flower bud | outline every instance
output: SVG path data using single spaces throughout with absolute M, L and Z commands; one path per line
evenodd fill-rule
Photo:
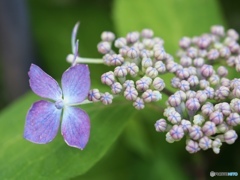
M 146 91 L 149 87 L 149 85 L 146 80 L 145 80 L 141 78 L 141 79 L 136 81 L 136 89 L 142 92 Z
M 217 60 L 215 59 L 219 58 L 220 54 L 219 54 L 218 50 L 214 49 L 212 49 L 208 52 L 207 56 L 209 60 Z
M 201 89 L 205 89 L 205 88 L 209 87 L 210 84 L 207 80 L 203 79 L 204 80 L 200 80 L 199 83 Z
M 211 148 L 212 144 L 212 141 L 209 137 L 206 136 L 202 137 L 199 141 L 199 145 L 201 149 L 206 150 L 210 148 Z
M 210 121 L 206 121 L 204 125 L 202 127 L 202 133 L 203 131 L 204 135 L 209 136 L 211 136 L 215 134 L 217 130 L 215 123 L 214 123 Z
M 181 101 L 185 101 L 187 97 L 185 92 L 180 90 L 178 92 L 177 90 L 174 94 L 180 97 Z
M 181 79 L 185 79 L 189 77 L 190 75 L 187 69 L 185 68 L 180 68 L 182 69 L 179 69 L 176 71 L 176 75 Z
M 151 67 L 153 65 L 152 60 L 151 58 L 143 58 L 142 62 L 142 66 L 146 68 Z
M 134 101 L 137 99 L 138 93 L 136 89 L 132 87 L 128 88 L 124 91 L 124 96 L 127 100 Z
M 126 37 L 127 43 L 132 44 L 138 41 L 139 39 L 139 33 L 137 32 L 131 32 L 129 33 L 128 33 Z
M 221 77 L 221 85 L 226 87 L 230 88 L 231 81 L 228 79 L 223 77 L 222 79 Z
M 117 39 L 116 39 L 114 44 L 116 48 L 121 48 L 125 47 L 127 43 L 125 38 L 121 37 Z
M 182 58 L 181 56 L 180 63 L 181 65 L 185 67 L 187 67 L 191 65 L 192 63 L 192 59 L 191 58 L 187 56 L 183 56 Z
M 147 71 L 145 72 L 147 76 L 151 78 L 155 78 L 158 74 L 158 71 L 155 69 L 157 68 L 149 67 L 145 70 Z
M 198 53 L 197 49 L 193 47 L 191 47 L 187 49 L 187 56 L 189 56 L 191 58 L 196 58 Z
M 204 92 L 205 92 L 208 98 L 209 99 L 213 99 L 214 97 L 214 89 L 210 87 L 206 87 L 208 88 L 205 88 Z
M 213 70 L 214 71 L 212 66 L 210 65 L 204 64 L 201 68 L 201 72 L 202 76 L 206 77 L 206 78 L 211 76 L 213 74 Z
M 209 80 L 210 84 L 215 86 L 215 85 L 219 84 L 219 82 L 220 80 L 218 75 L 214 74 L 209 78 Z
M 176 141 L 177 141 L 183 138 L 184 134 L 183 128 L 182 127 L 178 125 L 174 125 L 169 132 L 172 138 Z
M 114 73 L 112 71 L 108 71 L 110 72 L 104 73 L 101 77 L 101 79 L 102 83 L 110 86 L 111 85 L 115 82 Z
M 217 126 L 217 132 L 220 133 L 225 133 L 228 129 L 229 131 L 229 129 L 228 125 L 224 122 L 222 123 L 221 124 Z
M 147 103 L 155 101 L 156 99 L 155 95 L 151 89 L 149 89 L 145 91 L 142 95 L 142 97 L 145 103 L 146 102 Z
M 156 59 L 157 60 L 164 60 L 166 57 L 167 56 L 165 51 L 164 48 L 161 48 L 154 51 L 154 56 Z
M 198 47 L 201 49 L 205 49 L 210 45 L 211 41 L 211 39 L 209 37 L 205 36 L 201 37 L 200 37 L 197 42 Z
M 204 103 L 207 99 L 208 98 L 206 93 L 204 93 L 206 92 L 202 90 L 198 90 L 196 93 L 195 98 L 197 98 L 200 103 Z
M 108 105 L 112 103 L 113 96 L 109 93 L 107 92 L 105 93 L 103 93 L 100 100 L 101 100 L 101 101 L 104 105 Z
M 188 99 L 192 98 L 195 98 L 196 94 L 196 92 L 192 90 L 188 90 L 186 93 L 186 98 Z
M 166 117 L 171 113 L 169 112 L 175 111 L 175 108 L 171 107 L 168 107 L 164 109 L 164 111 L 163 115 Z
M 178 112 L 174 111 L 171 111 L 168 116 L 167 118 L 172 124 L 176 124 L 180 122 L 181 120 L 181 116 Z
M 130 88 L 134 88 L 135 86 L 134 85 L 134 81 L 132 80 L 126 80 L 123 85 L 123 86 L 125 89 Z
M 154 34 L 153 30 L 149 29 L 143 29 L 141 33 L 141 36 L 144 38 L 152 38 Z
M 199 67 L 203 66 L 204 62 L 204 59 L 202 58 L 195 58 L 193 62 L 193 64 L 195 67 Z
M 191 139 L 196 140 L 200 139 L 203 135 L 203 133 L 200 126 L 196 125 L 193 125 L 193 126 L 189 128 L 189 135 Z
M 198 126 L 203 125 L 201 124 L 205 121 L 203 116 L 198 114 L 194 116 L 193 123 L 196 125 L 200 125 Z
M 230 105 L 228 103 L 224 102 L 222 103 L 216 104 L 214 108 L 215 108 L 215 110 L 222 112 L 224 116 L 226 116 L 230 115 L 231 111 Z
M 129 48 L 128 46 L 125 46 L 119 49 L 119 53 L 124 57 L 126 57 L 128 52 Z
M 200 108 L 200 104 L 197 98 L 191 98 L 186 101 L 186 105 L 187 109 L 192 111 L 196 111 Z
M 228 37 L 232 38 L 234 40 L 238 40 L 239 38 L 239 36 L 237 32 L 233 29 L 229 29 L 227 32 Z
M 188 132 L 190 127 L 191 127 L 191 122 L 188 120 L 183 119 L 181 122 L 181 125 L 184 131 L 184 132 Z
M 181 100 L 180 96 L 174 94 L 172 95 L 168 98 L 168 102 L 172 107 L 176 107 L 176 106 L 180 105 L 181 101 Z
M 103 41 L 105 42 L 100 42 L 97 46 L 98 52 L 102 54 L 106 54 L 111 50 L 111 46 L 110 46 L 109 42 Z
M 142 99 L 138 97 L 137 98 L 133 104 L 134 107 L 138 110 L 144 109 L 145 106 L 144 103 L 143 99 Z M 156 127 L 156 125 L 154 126 Z M 158 129 L 156 129 L 156 130 L 157 130 Z
M 185 91 L 191 90 L 190 89 L 190 85 L 188 81 L 184 80 L 182 80 L 181 82 L 180 80 L 179 86 L 178 86 L 180 90 Z
M 100 100 L 101 96 L 101 95 L 98 89 L 93 89 L 89 91 L 88 96 L 88 100 L 91 101 L 96 102 Z
M 153 88 L 159 91 L 162 91 L 164 89 L 165 85 L 164 81 L 160 78 L 158 77 L 156 77 L 153 81 Z
M 130 47 L 132 48 L 129 48 L 127 52 L 127 56 L 132 59 L 135 59 L 139 57 L 139 53 L 140 54 L 138 49 L 134 47 Z
M 134 63 L 130 63 L 127 67 L 127 69 L 128 73 L 132 76 L 136 76 L 139 71 L 139 67 Z
M 184 49 L 188 48 L 191 44 L 191 39 L 188 37 L 183 37 L 179 42 L 179 46 Z
M 180 79 L 176 77 L 175 77 L 171 79 L 171 83 L 172 87 L 177 88 L 178 87 L 180 83 Z
M 211 27 L 211 33 L 218 36 L 222 36 L 221 37 L 225 35 L 224 31 L 224 27 L 219 25 L 215 25 Z
M 208 116 L 214 111 L 214 107 L 213 107 L 212 103 L 208 102 L 202 106 L 201 110 L 203 114 L 203 115 Z
M 161 61 L 157 61 L 154 66 L 159 73 L 164 73 L 166 70 L 165 64 Z
M 103 33 L 102 31 L 101 37 L 102 41 L 106 41 L 111 42 L 115 39 L 115 37 L 114 33 L 113 33 L 109 31 L 104 31 Z
M 228 58 L 231 54 L 231 52 L 229 48 L 227 47 L 222 47 L 220 48 L 220 52 L 219 52 L 221 57 L 226 58 Z
M 117 66 L 114 70 L 114 75 L 117 77 L 125 77 L 127 74 L 127 67 L 123 65 L 121 66 Z
M 233 144 L 236 140 L 238 137 L 237 133 L 233 130 L 231 130 L 227 131 L 224 135 L 224 141 L 228 144 Z
M 111 90 L 113 94 L 119 94 L 122 90 L 123 87 L 122 86 L 119 82 L 116 82 L 111 85 Z
M 189 153 L 193 154 L 191 153 L 195 153 L 199 151 L 200 149 L 198 143 L 192 140 L 188 140 L 186 145 L 186 149 Z
M 216 125 L 221 124 L 223 121 L 223 114 L 222 113 L 218 111 L 215 111 L 211 113 L 209 117 L 210 121 L 214 122 Z
M 190 86 L 195 86 L 199 84 L 199 80 L 197 76 L 193 75 L 192 75 L 186 80 L 189 82 Z
M 121 56 L 123 55 L 117 54 L 112 54 L 114 55 L 110 56 L 109 60 L 111 65 L 114 66 L 122 65 L 124 61 L 123 57 Z
M 175 141 L 170 134 L 170 133 L 169 131 L 166 135 L 166 141 L 169 143 L 173 143 Z
M 238 126 L 236 125 L 240 124 L 240 117 L 238 113 L 232 113 L 227 117 L 226 121 L 228 125 L 233 126 Z
M 156 121 L 155 125 L 154 125 L 157 132 L 162 132 L 166 131 L 167 127 L 167 124 L 165 119 L 161 119 L 157 121 Z

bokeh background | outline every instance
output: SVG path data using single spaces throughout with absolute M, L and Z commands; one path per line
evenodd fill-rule
M 0 99 L 0 109 L 4 109 L 29 90 L 27 72 L 31 63 L 36 63 L 55 78 L 60 79 L 63 71 L 69 66 L 65 61 L 66 55 L 71 52 L 71 47 L 70 40 L 72 28 L 77 21 L 81 22 L 78 35 L 79 42 L 80 56 L 87 57 L 97 58 L 101 57 L 96 48 L 97 44 L 100 40 L 100 35 L 102 31 L 106 30 L 121 34 L 119 31 L 119 26 L 116 21 L 121 15 L 117 18 L 113 16 L 118 0 L 93 0 L 89 1 L 85 0 L 27 0 L 23 1 L 11 0 L 1 0 L 0 3 Z M 233 145 L 223 145 L 220 154 L 216 155 L 211 151 L 203 152 L 193 155 L 189 155 L 185 150 L 184 142 L 169 144 L 165 142 L 163 134 L 159 135 L 153 129 L 153 121 L 148 121 L 148 115 L 139 117 L 139 122 L 134 121 L 130 121 L 119 138 L 111 147 L 107 154 L 86 173 L 80 176 L 72 177 L 72 179 L 158 179 L 165 178 L 172 179 L 176 178 L 175 173 L 177 174 L 179 179 L 208 179 L 210 171 L 225 172 L 236 172 L 240 173 L 240 142 L 239 138 Z M 222 0 L 217 2 L 224 26 L 233 28 L 240 32 L 240 2 L 237 0 L 228 1 Z M 96 81 L 100 81 L 100 75 L 108 68 L 100 65 L 90 65 L 92 76 Z M 172 7 L 163 7 L 169 14 L 174 13 Z M 164 153 L 169 152 L 176 155 L 170 158 Z M 172 165 L 172 172 L 169 169 L 168 165 Z M 126 18 L 126 27 L 128 23 L 128 19 Z M 189 26 L 194 26 L 197 24 L 189 24 Z M 161 0 L 158 4 L 161 6 Z

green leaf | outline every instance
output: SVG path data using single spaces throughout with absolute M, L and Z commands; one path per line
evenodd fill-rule
M 100 103 L 83 105 L 80 107 L 83 109 L 89 114 L 91 121 L 91 134 L 89 142 L 84 150 L 82 151 L 78 149 L 67 146 L 59 132 L 56 138 L 48 144 L 44 145 L 39 145 L 26 141 L 22 136 L 24 127 L 26 112 L 32 103 L 39 98 L 32 94 L 28 94 L 2 112 L 0 116 L 0 133 L 1 137 L 0 142 L 1 146 L 0 151 L 0 179 L 41 179 L 45 178 L 52 179 L 64 179 L 83 174 L 92 167 L 95 163 L 99 161 L 120 134 L 129 118 L 133 115 L 133 108 L 129 108 L 129 104 L 125 103 L 117 102 L 113 105 L 105 106 Z
M 165 1 L 155 0 L 130 0 L 116 0 L 114 7 L 114 15 L 115 25 L 117 30 L 120 35 L 126 35 L 127 32 L 136 30 L 140 31 L 144 28 L 149 28 L 153 29 L 156 35 L 161 37 L 164 39 L 167 52 L 175 54 L 178 47 L 178 43 L 179 39 L 183 36 L 192 36 L 201 34 L 205 32 L 209 32 L 210 26 L 217 24 L 223 24 L 223 22 L 217 0 L 203 0 L 199 1 L 195 0 L 169 0 Z

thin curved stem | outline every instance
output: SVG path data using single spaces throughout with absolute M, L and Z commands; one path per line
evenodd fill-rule
M 166 88 L 164 88 L 161 92 L 167 95 L 168 96 L 172 96 L 170 95 L 175 94 L 173 92 Z
M 103 60 L 101 59 L 92 58 L 88 58 L 76 57 L 76 58 L 75 62 L 78 63 L 82 63 L 97 64 L 103 64 Z M 69 54 L 66 59 L 68 61 L 66 62 L 73 63 L 74 59 L 74 55 L 73 54 Z

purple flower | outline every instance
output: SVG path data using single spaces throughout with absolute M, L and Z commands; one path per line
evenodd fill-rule
M 61 129 L 61 133 L 66 143 L 70 146 L 78 148 L 82 150 L 84 148 L 88 141 L 90 133 L 90 122 L 89 117 L 84 110 L 72 106 L 78 105 L 87 97 L 90 87 L 90 73 L 87 65 L 78 64 L 69 68 L 63 73 L 61 81 L 62 89 L 61 89 L 56 81 L 39 67 L 33 64 L 32 63 L 29 73 L 30 81 L 30 86 L 34 93 L 43 98 L 48 99 L 52 101 L 44 100 L 40 100 L 34 103 L 29 110 L 26 119 L 24 134 L 24 138 L 32 142 L 39 144 L 45 144 L 53 140 L 57 134 L 60 123 L 61 115 L 63 110 Z

